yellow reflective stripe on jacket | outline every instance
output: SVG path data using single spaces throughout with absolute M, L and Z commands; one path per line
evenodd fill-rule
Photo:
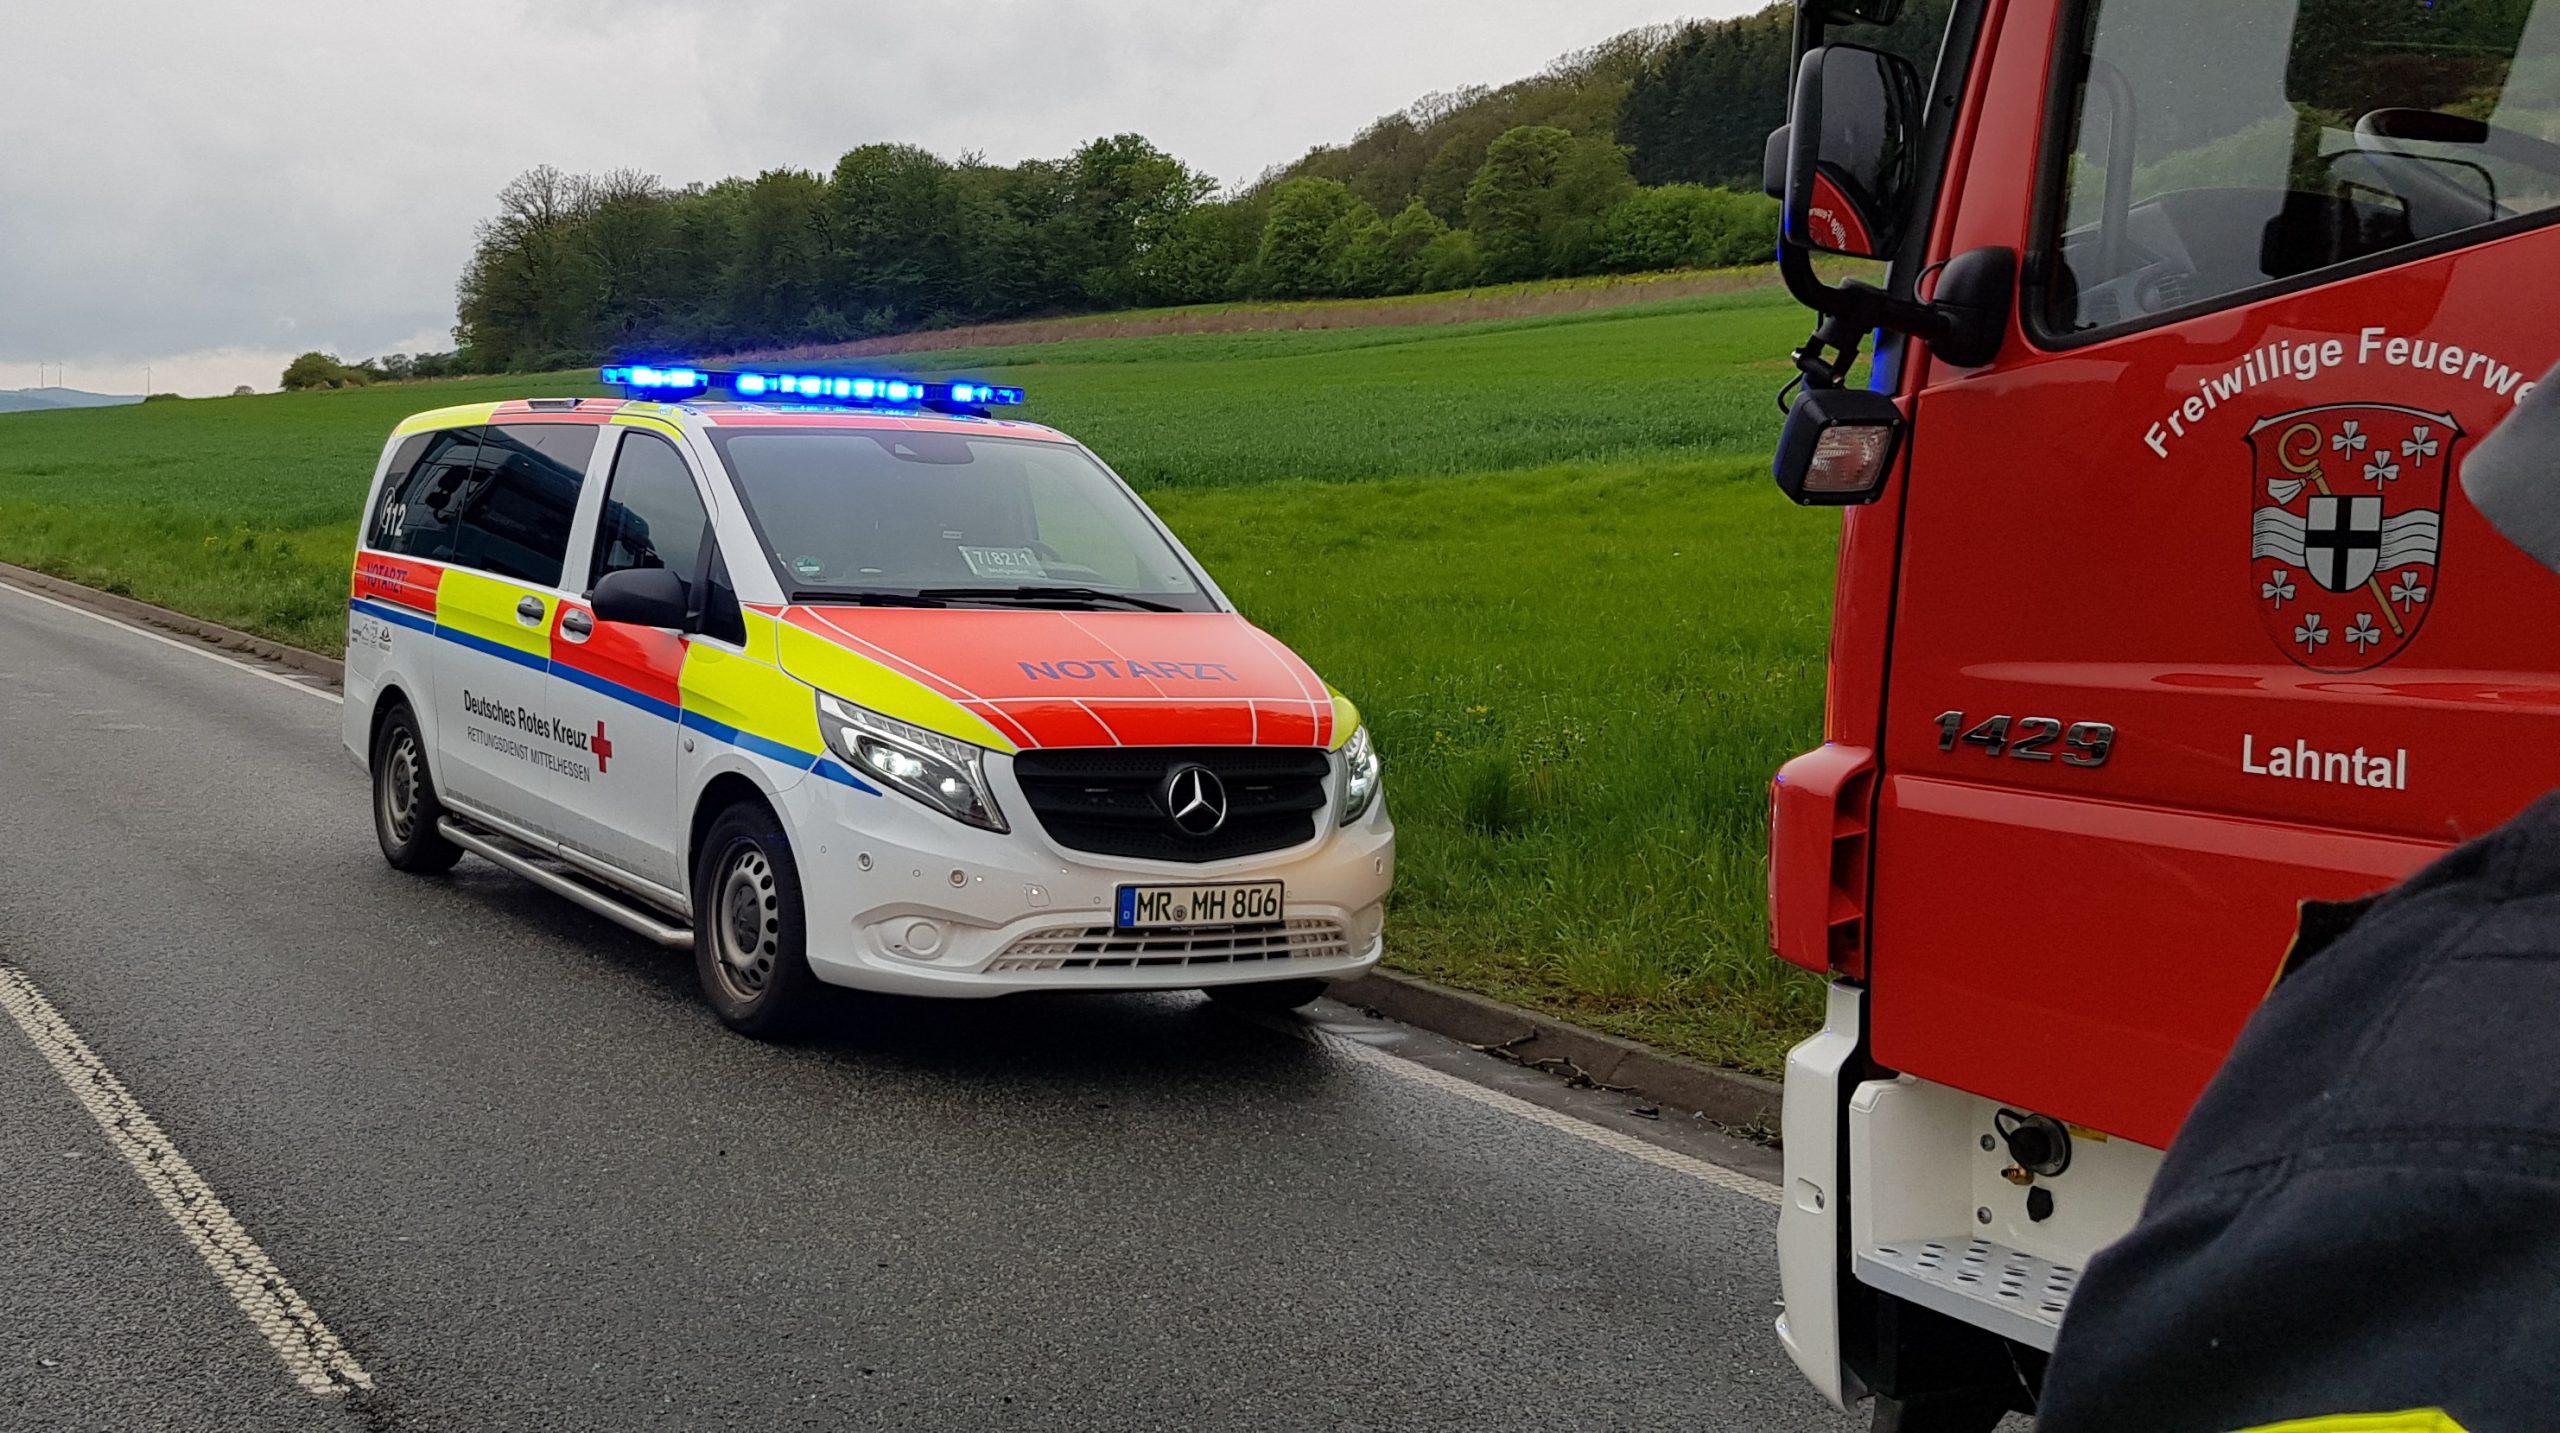
M 1334 709 L 1334 728 L 1332 732 L 1330 749 L 1339 750 L 1346 745 L 1359 727 L 1361 718 L 1356 705 L 1346 696 L 1328 686 Z
M 1011 755 L 1018 747 L 986 720 L 939 693 L 877 661 L 870 659 L 793 625 L 767 619 L 777 636 L 782 667 L 818 689 L 863 707 L 946 736 Z
M 491 402 L 454 406 L 420 413 L 403 420 L 395 427 L 394 435 L 400 437 L 426 431 L 489 424 L 493 419 L 501 403 Z
M 446 569 L 436 592 L 438 626 L 472 639 L 516 651 L 546 662 L 551 654 L 550 636 L 553 596 L 522 583 L 456 567 Z M 529 623 L 519 616 L 519 605 L 528 595 L 543 603 L 541 620 Z
M 2463 1426 L 2442 1410 L 2414 1410 L 2395 1413 L 2371 1414 L 2343 1414 L 2297 1420 L 2246 1430 L 2238 1433 L 2467 1433 Z

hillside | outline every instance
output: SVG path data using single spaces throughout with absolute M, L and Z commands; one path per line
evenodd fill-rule
M 71 408 L 83 408 L 137 404 L 143 401 L 142 395 L 107 395 L 58 387 L 0 390 L 0 413 Z

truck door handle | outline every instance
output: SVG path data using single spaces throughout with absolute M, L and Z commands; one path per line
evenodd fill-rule
M 540 597 L 528 594 L 520 599 L 516 609 L 519 620 L 527 625 L 539 626 L 545 618 L 547 611 L 546 605 Z
M 564 614 L 561 623 L 563 634 L 571 642 L 584 642 L 593 632 L 593 618 L 586 610 L 572 608 Z

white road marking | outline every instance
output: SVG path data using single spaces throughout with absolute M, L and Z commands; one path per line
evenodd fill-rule
M 326 1397 L 373 1386 L 369 1376 L 114 1075 L 21 970 L 0 963 L 0 1005 L 37 1048 L 194 1247 L 240 1309 L 274 1349 L 295 1381 L 307 1392 Z
M 1780 1189 L 1757 1178 L 1528 1101 L 1315 1026 L 1275 1019 L 1272 1026 L 1347 1058 L 1411 1083 L 1434 1089 L 1559 1132 L 1732 1194 L 1776 1208 L 1781 1202 Z
M 0 580 L 0 591 L 82 616 L 164 645 L 218 662 L 261 678 L 333 703 L 342 703 L 342 698 L 336 693 L 298 681 L 261 666 L 243 661 L 199 644 L 180 640 L 163 633 L 8 583 Z

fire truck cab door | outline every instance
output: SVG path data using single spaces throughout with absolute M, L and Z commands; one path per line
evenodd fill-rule
M 1874 1055 L 1892 1068 L 2158 1146 L 2166 1143 L 2277 970 L 2305 898 L 2352 897 L 2391 884 L 2450 842 L 2487 830 L 2560 780 L 2560 581 L 2504 543 L 2460 494 L 2462 457 L 2560 355 L 2548 276 L 2560 270 L 2560 69 L 2560 0 L 2502 7 L 2244 6 L 2218 0 L 2100 0 L 2013 7 L 1992 55 L 1973 147 L 1950 186 L 1939 252 L 2008 244 L 2029 255 L 2015 332 L 1985 369 L 1932 368 L 1914 395 L 1887 707 L 1871 962 Z

